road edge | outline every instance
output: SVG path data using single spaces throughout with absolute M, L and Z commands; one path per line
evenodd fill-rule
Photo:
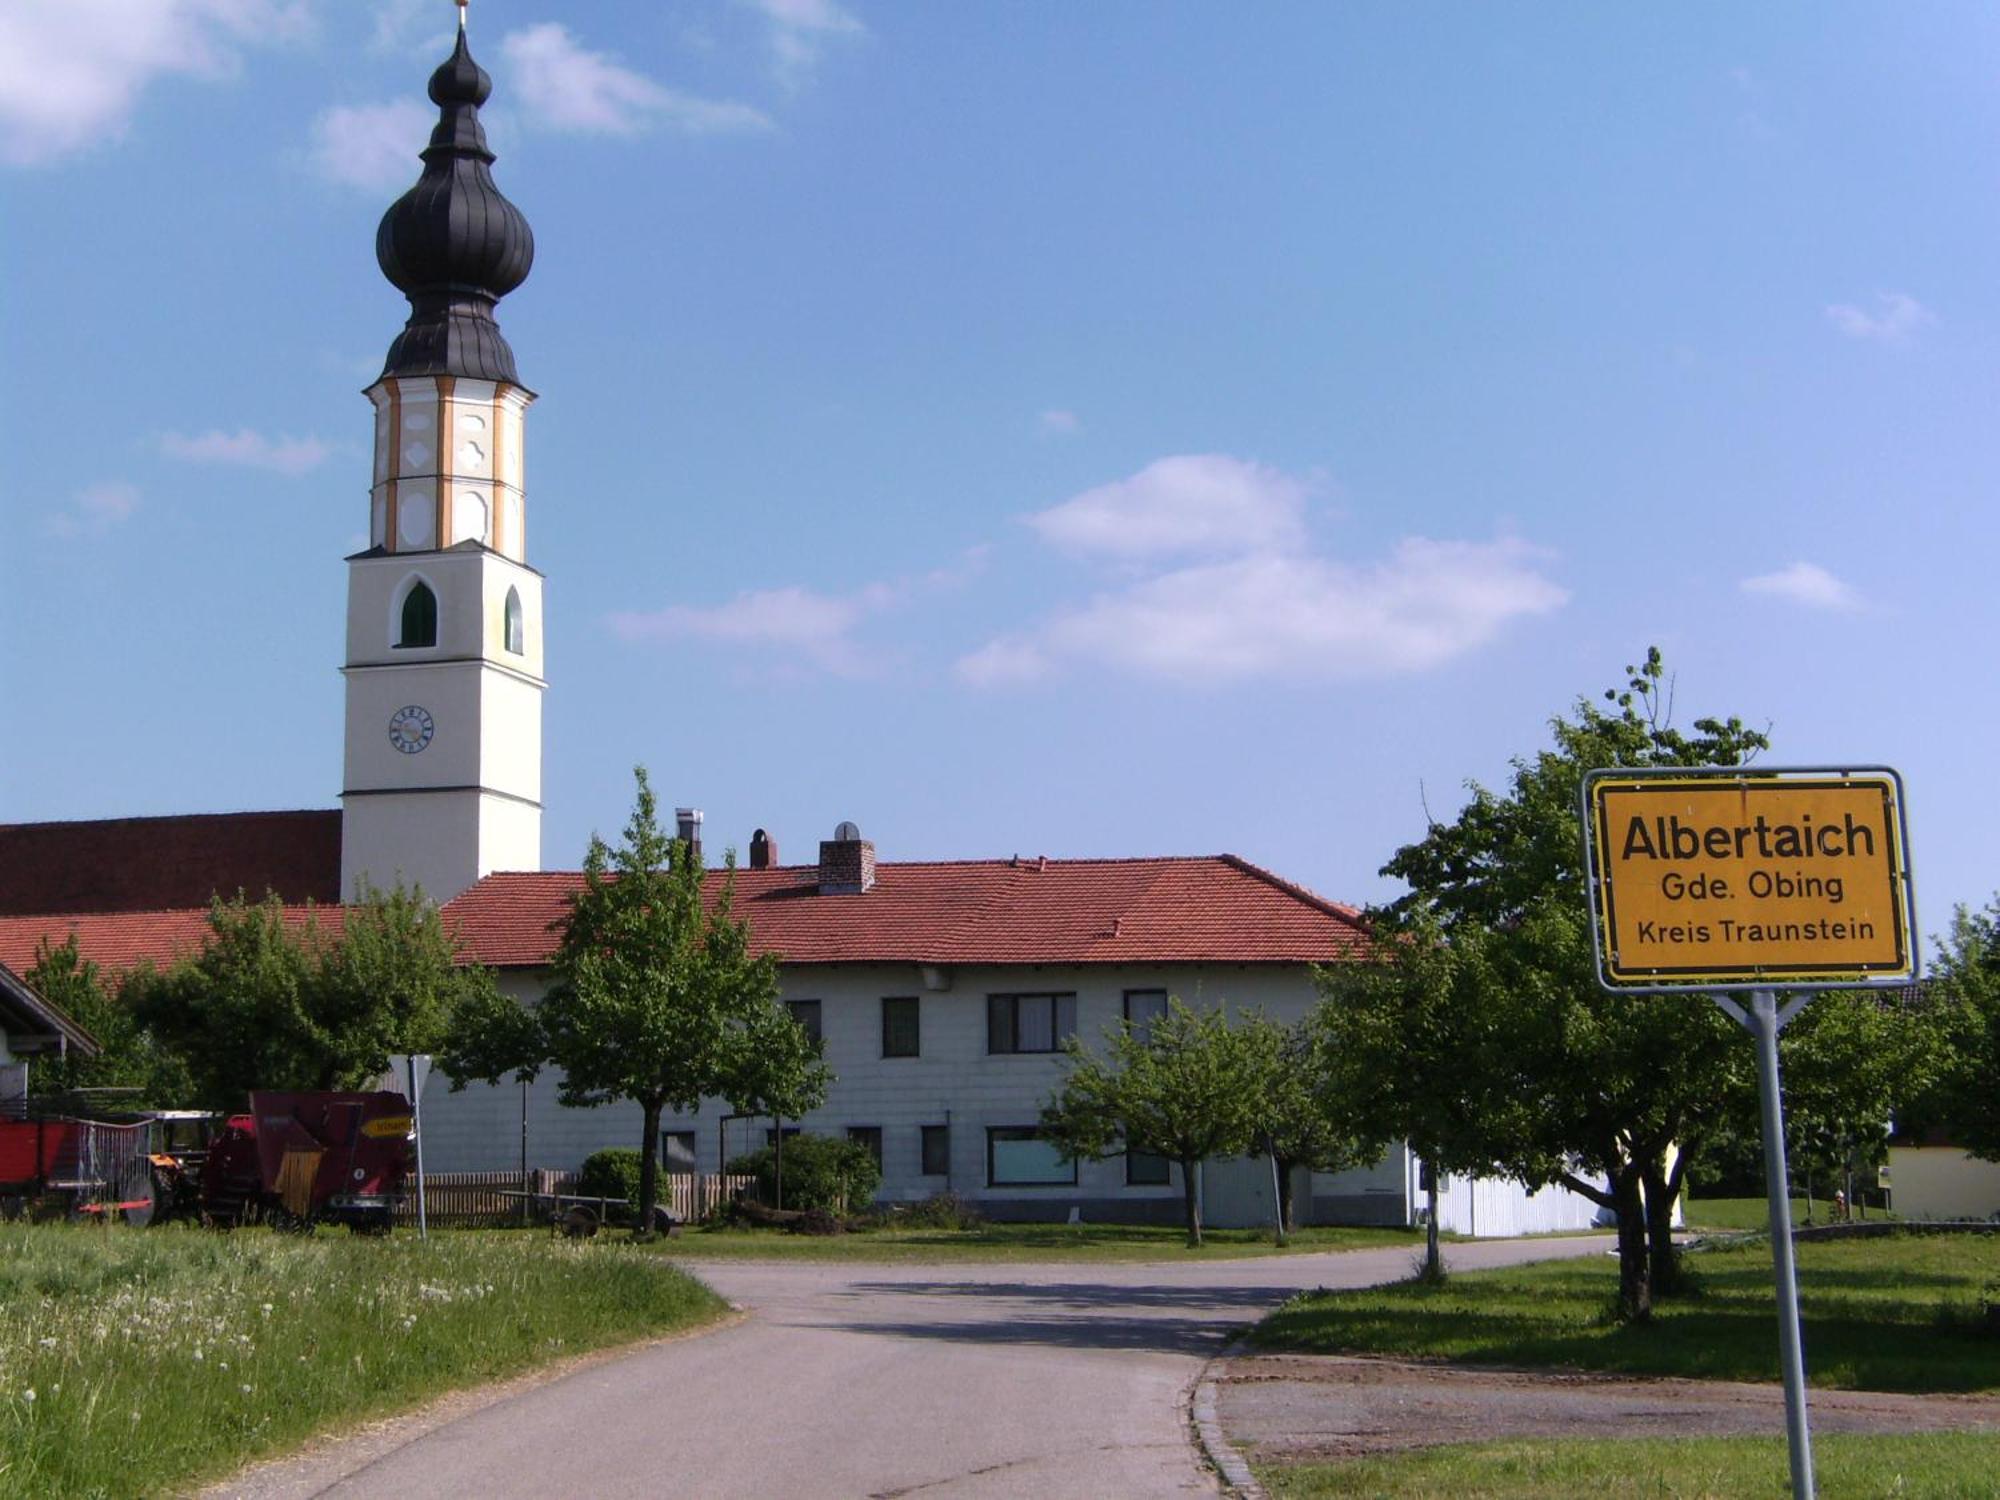
M 1248 1351 L 1245 1335 L 1239 1334 L 1221 1351 L 1205 1362 L 1193 1385 L 1189 1407 L 1189 1418 L 1198 1447 L 1207 1461 L 1220 1476 L 1226 1492 L 1240 1500 L 1268 1500 L 1266 1493 L 1243 1456 L 1224 1434 L 1219 1417 L 1214 1371 L 1217 1364 Z

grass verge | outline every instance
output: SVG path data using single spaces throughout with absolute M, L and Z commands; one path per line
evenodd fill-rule
M 1554 1366 L 1625 1373 L 1758 1381 L 1780 1379 L 1770 1249 L 1767 1241 L 1690 1253 L 1685 1262 L 1697 1282 L 1697 1294 L 1658 1301 L 1650 1325 L 1623 1326 L 1610 1317 L 1618 1274 L 1610 1256 L 1459 1274 L 1438 1289 L 1407 1282 L 1363 1291 L 1311 1293 L 1292 1299 L 1251 1333 L 1262 1349 L 1371 1354 L 1527 1367 Z M 2000 1390 L 2000 1346 L 1987 1325 L 1987 1308 L 2000 1301 L 2000 1235 L 1898 1235 L 1877 1239 L 1801 1243 L 1797 1248 L 1803 1333 L 1809 1381 L 1823 1387 L 1917 1392 Z
M 967 1229 L 876 1229 L 831 1236 L 798 1235 L 771 1229 L 696 1228 L 655 1244 L 661 1252 L 694 1260 L 713 1258 L 757 1258 L 868 1262 L 1109 1262 L 1237 1258 L 1391 1246 L 1420 1247 L 1421 1232 L 1392 1228 L 1307 1228 L 1294 1232 L 1284 1250 L 1274 1246 L 1270 1230 L 1208 1230 L 1200 1250 L 1187 1249 L 1183 1230 L 1166 1226 L 1030 1224 L 987 1224 Z
M 1513 1441 L 1441 1447 L 1356 1460 L 1252 1468 L 1276 1500 L 1363 1496 L 1385 1500 L 1542 1500 L 1551 1495 L 1589 1495 L 1606 1500 L 1743 1500 L 1780 1500 L 1790 1494 L 1787 1450 L 1783 1438 L 1603 1439 Z M 1906 1435 L 1826 1435 L 1814 1439 L 1817 1491 L 1822 1500 L 1891 1496 L 1906 1500 L 1990 1500 L 2000 1468 L 2000 1433 L 1935 1433 Z
M 612 1244 L 573 1245 L 539 1236 L 471 1232 L 377 1240 L 340 1235 L 293 1237 L 253 1229 L 227 1234 L 180 1225 L 140 1231 L 98 1227 L 0 1227 L 0 1496 L 136 1496 L 170 1492 L 292 1446 L 322 1429 L 412 1406 L 442 1393 L 517 1373 L 554 1358 L 700 1324 L 726 1310 L 709 1290 L 640 1249 Z

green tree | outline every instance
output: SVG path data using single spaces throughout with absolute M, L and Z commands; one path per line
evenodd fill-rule
M 1909 1081 L 1899 1091 L 1898 1123 L 1944 1125 L 1962 1148 L 1983 1159 L 2000 1161 L 2000 896 L 1979 911 L 1957 907 L 1949 934 L 1940 944 L 1925 988 L 1928 996 L 1912 1017 L 1927 1023 L 1932 1044 L 1932 1077 Z
M 724 1093 L 730 1099 L 734 1110 L 747 1115 L 770 1115 L 778 1132 L 774 1138 L 773 1205 L 784 1207 L 785 1119 L 798 1119 L 823 1103 L 831 1074 L 823 1060 L 822 1048 L 784 1008 L 773 1004 L 748 1017 Z
M 38 943 L 34 964 L 23 977 L 28 986 L 83 1027 L 101 1046 L 95 1058 L 73 1053 L 37 1062 L 37 1092 L 108 1089 L 121 1091 L 120 1103 L 136 1108 L 169 1106 L 186 1098 L 189 1080 L 182 1059 L 159 1046 L 150 1033 L 140 1026 L 125 998 L 108 984 L 98 964 L 83 957 L 74 933 L 53 947 L 45 938 Z
M 1394 933 L 1360 961 L 1324 966 L 1315 975 L 1323 1000 L 1308 1021 L 1311 1047 L 1308 1074 L 1317 1112 L 1355 1139 L 1367 1160 L 1402 1142 L 1423 1162 L 1427 1202 L 1425 1279 L 1436 1281 L 1444 1276 L 1438 1234 L 1438 1186 L 1441 1175 L 1487 1172 L 1529 1135 L 1533 1093 L 1520 1087 L 1514 1041 L 1524 1000 L 1496 972 L 1485 931 L 1470 925 L 1448 943 L 1429 910 L 1417 906 L 1393 924 L 1378 912 L 1373 925 Z
M 650 1235 L 658 1200 L 660 1122 L 665 1111 L 690 1112 L 706 1097 L 724 1097 L 740 1110 L 742 1089 L 777 1085 L 749 1057 L 759 1046 L 782 1045 L 792 1022 L 779 1006 L 776 955 L 752 956 L 747 925 L 732 916 L 734 857 L 711 909 L 705 909 L 703 865 L 696 850 L 662 832 L 646 772 L 639 767 L 635 807 L 616 851 L 594 835 L 584 862 L 584 887 L 573 897 L 554 959 L 556 985 L 531 1012 L 487 996 L 463 1011 L 440 1063 L 459 1089 L 475 1077 L 492 1083 L 507 1072 L 526 1079 L 550 1064 L 561 1070 L 560 1102 L 582 1108 L 626 1099 L 639 1105 L 642 1117 L 638 1234 Z
M 417 891 L 367 889 L 344 912 L 343 932 L 331 933 L 312 909 L 296 927 L 275 895 L 253 904 L 242 899 L 212 904 L 204 948 L 160 973 L 136 973 L 126 984 L 135 1020 L 186 1063 L 195 1099 L 209 1107 L 240 1110 L 252 1089 L 334 1089 L 359 1087 L 384 1071 L 393 1053 L 433 1051 L 443 1042 L 450 1017 L 472 997 L 494 990 L 490 971 L 457 964 L 455 948 L 437 911 Z
M 1483 940 L 1479 966 L 1449 992 L 1507 1012 L 1512 1022 L 1493 1059 L 1516 1098 L 1477 1117 L 1486 1134 L 1488 1167 L 1533 1185 L 1560 1183 L 1616 1213 L 1619 1233 L 1621 1315 L 1634 1320 L 1649 1318 L 1654 1289 L 1671 1290 L 1680 1278 L 1670 1225 L 1692 1145 L 1715 1124 L 1716 1104 L 1753 1060 L 1733 1024 L 1703 997 L 1608 994 L 1595 983 L 1578 809 L 1582 775 L 1593 767 L 1676 768 L 1743 765 L 1769 742 L 1737 718 L 1698 718 L 1689 733 L 1672 727 L 1671 686 L 1656 648 L 1599 702 L 1580 699 L 1569 716 L 1552 720 L 1553 746 L 1515 762 L 1505 793 L 1472 785 L 1472 799 L 1458 815 L 1397 852 L 1382 872 L 1406 881 L 1411 890 L 1383 914 L 1385 937 L 1423 920 L 1452 948 L 1477 933 Z M 1493 1103 L 1489 1077 L 1480 1094 Z
M 1249 1054 L 1258 1076 L 1253 1088 L 1253 1144 L 1270 1158 L 1276 1183 L 1275 1232 L 1280 1245 L 1294 1228 L 1293 1175 L 1300 1168 L 1330 1173 L 1366 1163 L 1381 1155 L 1381 1145 L 1362 1142 L 1350 1119 L 1324 1108 L 1317 1078 L 1314 1028 L 1309 1019 L 1289 1028 L 1255 1014 L 1243 1020 Z
M 1100 1057 L 1072 1037 L 1065 1043 L 1066 1079 L 1040 1112 L 1043 1132 L 1071 1159 L 1095 1159 L 1130 1150 L 1167 1157 L 1181 1166 L 1188 1244 L 1200 1246 L 1202 1232 L 1195 1172 L 1208 1157 L 1240 1154 L 1254 1147 L 1258 1118 L 1254 1094 L 1263 1076 L 1249 1030 L 1232 1024 L 1221 1009 L 1192 1010 L 1175 996 L 1143 1034 L 1124 1021 L 1109 1031 L 1107 1053 Z

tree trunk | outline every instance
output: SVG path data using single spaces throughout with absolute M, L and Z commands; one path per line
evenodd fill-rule
M 1426 1163 L 1425 1181 L 1426 1193 L 1426 1242 L 1424 1280 L 1435 1283 L 1442 1280 L 1444 1273 L 1441 1256 L 1439 1220 L 1439 1197 L 1436 1171 Z
M 1684 1290 L 1684 1279 L 1678 1250 L 1673 1241 L 1672 1209 L 1683 1182 L 1687 1155 L 1683 1153 L 1671 1174 L 1663 1171 L 1657 1159 L 1647 1162 L 1642 1174 L 1647 1229 L 1651 1290 L 1654 1296 L 1672 1296 Z
M 781 1116 L 774 1116 L 774 1194 L 776 1201 L 773 1206 L 777 1210 L 783 1210 L 782 1190 L 783 1186 L 783 1153 L 784 1131 Z
M 1202 1242 L 1200 1206 L 1196 1183 L 1196 1175 L 1199 1165 L 1200 1158 L 1181 1158 L 1180 1163 L 1183 1181 L 1185 1220 L 1188 1247 L 1193 1248 L 1201 1247 Z
M 1296 1164 L 1281 1157 L 1278 1161 L 1279 1174 L 1278 1178 L 1279 1220 L 1283 1233 L 1289 1235 L 1296 1231 L 1295 1198 L 1293 1177 Z
M 634 1237 L 643 1240 L 652 1238 L 658 1199 L 659 1176 L 659 1129 L 663 1106 L 662 1101 L 649 1099 L 642 1102 L 644 1138 L 642 1143 L 638 1205 Z
M 1652 1306 L 1650 1265 L 1646 1214 L 1638 1166 L 1628 1164 L 1612 1177 L 1612 1193 L 1617 1219 L 1617 1233 L 1620 1263 L 1619 1317 L 1625 1322 L 1642 1323 L 1650 1320 Z

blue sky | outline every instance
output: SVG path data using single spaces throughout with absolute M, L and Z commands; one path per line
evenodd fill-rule
M 1677 675 L 1679 718 L 1733 712 L 1772 730 L 1774 763 L 1890 762 L 1907 775 L 1924 928 L 2000 887 L 1992 777 L 2000 367 L 2000 14 L 1980 4 L 1599 6 L 871 5 L 858 0 L 714 0 L 577 6 L 474 0 L 471 39 L 497 86 L 487 113 L 501 185 L 535 225 L 537 266 L 500 314 L 529 386 L 528 552 L 549 580 L 544 863 L 575 865 L 592 828 L 616 831 L 642 761 L 666 800 L 702 805 L 717 846 L 769 827 L 791 860 L 852 817 L 888 858 L 1239 852 L 1337 897 L 1380 900 L 1385 857 L 1545 738 L 1546 720 L 1658 642 Z M 340 787 L 343 558 L 366 531 L 370 381 L 406 310 L 372 262 L 375 220 L 414 176 L 431 113 L 421 92 L 454 24 L 447 0 L 15 0 L 0 16 L 4 696 L 16 728 L 0 766 L 0 820 L 335 804 Z

